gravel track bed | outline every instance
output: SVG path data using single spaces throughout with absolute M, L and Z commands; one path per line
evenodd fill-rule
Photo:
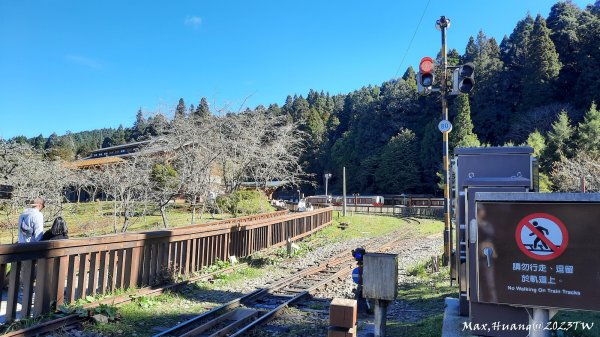
M 329 318 L 328 311 L 328 303 L 334 298 L 354 298 L 354 290 L 356 286 L 349 278 L 328 287 L 315 292 L 313 302 L 305 301 L 288 309 L 276 319 L 253 332 L 252 336 L 260 337 L 275 336 L 326 336 Z M 418 282 L 416 277 L 408 275 L 408 269 L 424 260 L 430 259 L 432 255 L 438 255 L 443 244 L 443 238 L 441 234 L 435 234 L 427 237 L 407 239 L 403 241 L 395 248 L 388 251 L 390 253 L 399 254 L 399 271 L 398 280 L 399 284 Z M 388 321 L 417 321 L 431 313 L 412 308 L 399 298 L 388 307 Z M 359 314 L 359 326 L 372 323 L 373 316 L 367 317 Z
M 354 239 L 322 245 L 319 241 L 310 242 L 311 251 L 300 257 L 296 257 L 284 260 L 274 265 L 267 267 L 265 274 L 260 277 L 246 280 L 242 283 L 236 284 L 230 284 L 214 288 L 221 291 L 225 291 L 235 293 L 248 293 L 283 278 L 288 277 L 299 271 L 319 264 L 342 252 L 362 246 L 373 238 Z M 197 300 L 209 300 L 211 296 L 210 294 L 198 294 Z M 391 237 L 383 237 L 381 242 L 389 241 Z

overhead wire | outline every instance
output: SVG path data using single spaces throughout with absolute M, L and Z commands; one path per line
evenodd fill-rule
M 399 72 L 411 47 L 415 37 L 421 24 L 428 7 L 431 1 L 432 0 L 428 0 L 417 25 L 411 39 L 402 59 L 400 64 L 397 69 L 396 74 L 395 72 L 394 78 L 397 78 Z

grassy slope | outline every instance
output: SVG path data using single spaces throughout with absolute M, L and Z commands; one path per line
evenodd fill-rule
M 314 236 L 316 238 L 327 238 L 339 241 L 355 238 L 368 237 L 375 237 L 387 235 L 399 229 L 407 226 L 416 228 L 420 234 L 426 235 L 436 233 L 440 233 L 443 229 L 443 225 L 440 221 L 427 219 L 420 219 L 420 224 L 408 223 L 398 217 L 381 215 L 351 214 L 344 217 L 336 215 L 340 212 L 334 212 L 333 225 L 321 231 Z M 348 229 L 342 230 L 337 227 L 338 224 L 344 222 L 350 225 Z

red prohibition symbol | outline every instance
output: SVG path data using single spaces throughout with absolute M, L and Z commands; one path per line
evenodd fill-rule
M 520 220 L 517 226 L 515 234 L 516 243 L 521 251 L 526 255 L 534 259 L 539 260 L 546 261 L 554 259 L 561 255 L 566 249 L 569 239 L 566 227 L 562 221 L 556 217 L 546 213 L 533 213 Z

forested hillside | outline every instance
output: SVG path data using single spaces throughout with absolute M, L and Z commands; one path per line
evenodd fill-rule
M 463 51 L 454 48 L 447 54 L 452 65 L 473 62 L 476 67 L 476 87 L 469 96 L 462 95 L 450 100 L 450 117 L 454 125 L 451 135 L 451 146 L 493 146 L 531 144 L 535 149 L 543 171 L 551 180 L 543 182 L 551 188 L 570 189 L 563 170 L 574 163 L 596 162 L 600 149 L 600 115 L 594 103 L 600 100 L 600 0 L 584 9 L 568 2 L 556 2 L 547 18 L 528 15 L 517 23 L 512 33 L 498 40 L 480 31 L 467 41 Z M 318 185 L 313 192 L 323 193 L 322 176 L 325 171 L 334 175 L 330 183 L 334 192 L 341 191 L 341 166 L 347 168 L 349 193 L 438 193 L 438 173 L 441 169 L 441 134 L 436 128 L 442 114 L 438 94 L 420 98 L 417 94 L 414 70 L 410 66 L 401 78 L 391 80 L 378 85 L 369 85 L 347 94 L 332 95 L 312 90 L 304 95 L 288 96 L 283 105 L 259 106 L 255 108 L 299 122 L 306 135 L 306 151 L 303 156 L 303 164 Z M 89 131 L 45 138 L 41 135 L 31 139 L 16 137 L 17 142 L 27 142 L 65 159 L 84 157 L 90 150 L 148 138 L 160 134 L 172 116 L 157 114 L 148 115 L 139 110 L 134 126 Z M 189 106 L 180 98 L 173 115 L 190 114 L 205 115 L 211 113 L 206 99 L 202 98 L 198 106 Z

